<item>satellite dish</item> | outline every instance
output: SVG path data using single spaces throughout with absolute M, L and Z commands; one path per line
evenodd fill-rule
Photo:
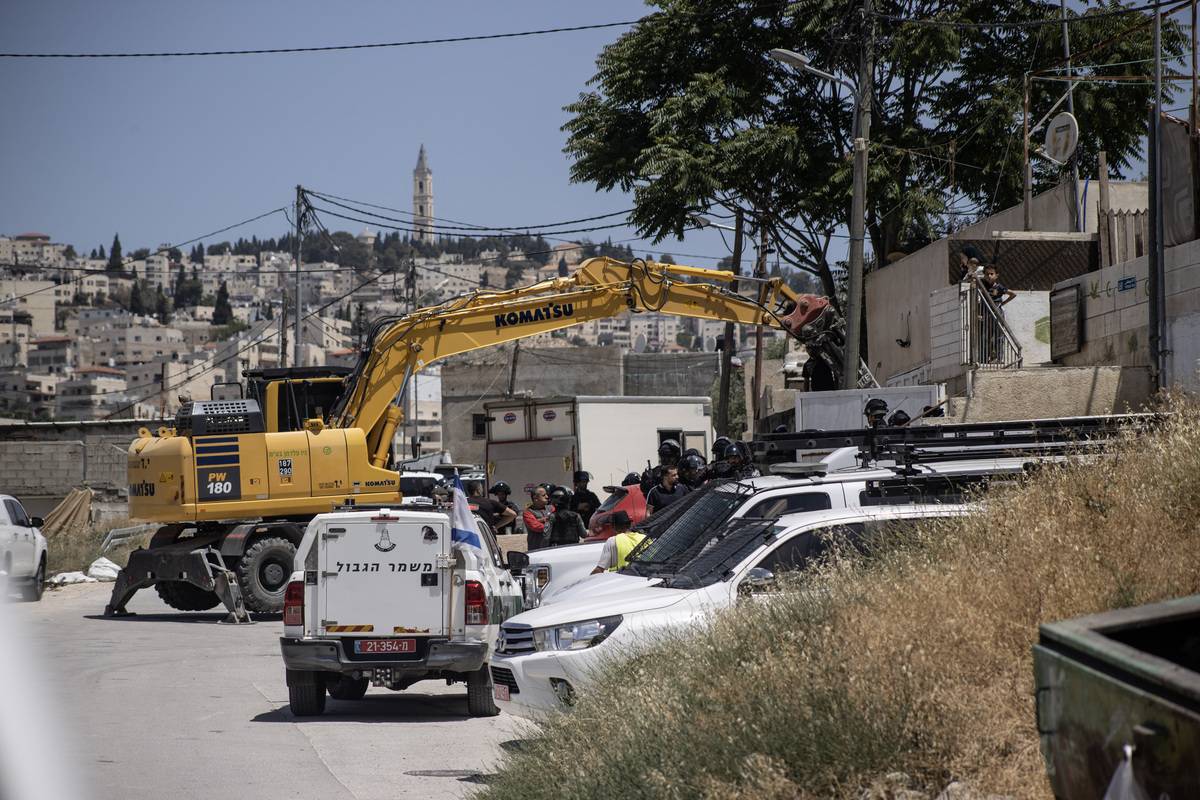
M 1060 164 L 1066 163 L 1077 147 L 1079 135 L 1079 129 L 1077 119 L 1070 112 L 1061 112 L 1052 119 L 1047 127 L 1045 137 L 1043 155 Z

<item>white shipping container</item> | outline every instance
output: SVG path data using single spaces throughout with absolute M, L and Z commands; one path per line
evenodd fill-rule
M 664 439 L 676 439 L 684 448 L 695 447 L 708 457 L 713 436 L 710 399 L 703 397 L 656 397 L 582 396 L 575 398 L 553 398 L 485 403 L 489 419 L 486 461 L 489 483 L 502 480 L 512 486 L 515 494 L 523 494 L 541 482 L 570 486 L 573 471 L 581 469 L 592 473 L 591 489 L 603 496 L 603 486 L 618 485 L 628 472 L 641 472 L 649 464 L 657 463 L 657 448 Z M 511 437 L 516 423 L 502 422 L 509 415 L 529 419 L 534 435 L 521 439 Z

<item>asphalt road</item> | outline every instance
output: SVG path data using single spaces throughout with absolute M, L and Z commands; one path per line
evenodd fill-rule
M 329 700 L 324 717 L 298 719 L 291 716 L 277 640 L 282 628 L 278 618 L 243 626 L 216 624 L 223 614 L 175 612 L 162 604 L 153 590 L 140 592 L 128 606 L 137 616 L 118 619 L 100 617 L 112 584 L 83 584 L 48 592 L 40 603 L 8 606 L 33 640 L 29 650 L 40 660 L 72 736 L 63 737 L 60 757 L 76 767 L 93 800 L 233 797 L 342 799 L 463 797 L 479 787 L 505 746 L 516 747 L 525 723 L 504 714 L 493 718 L 468 717 L 464 685 L 427 680 L 399 693 L 373 688 L 361 702 Z

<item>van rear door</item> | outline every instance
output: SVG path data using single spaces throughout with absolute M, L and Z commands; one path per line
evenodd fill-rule
M 448 593 L 444 591 L 448 572 L 444 567 L 449 540 L 449 519 L 443 514 L 419 512 L 363 512 L 329 519 L 320 535 L 320 566 L 322 578 L 320 634 L 373 634 L 377 636 L 446 635 Z

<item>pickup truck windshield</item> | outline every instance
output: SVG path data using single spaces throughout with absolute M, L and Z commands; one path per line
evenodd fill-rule
M 429 477 L 407 476 L 401 475 L 400 480 L 400 491 L 404 497 L 432 497 L 432 491 L 439 482 L 436 478 Z
M 653 574 L 658 566 L 676 558 L 680 554 L 687 551 L 698 537 L 729 519 L 735 511 L 752 491 L 751 487 L 733 481 L 704 487 L 670 506 L 659 514 L 654 515 L 637 527 L 649 537 L 630 556 L 627 569 L 634 574 L 647 577 Z
M 666 563 L 655 566 L 656 574 L 664 578 L 663 587 L 689 589 L 704 587 L 723 579 L 729 572 L 762 545 L 770 541 L 784 529 L 773 520 L 754 518 L 740 518 L 707 530 L 703 535 L 695 537 L 690 547 L 669 559 Z

